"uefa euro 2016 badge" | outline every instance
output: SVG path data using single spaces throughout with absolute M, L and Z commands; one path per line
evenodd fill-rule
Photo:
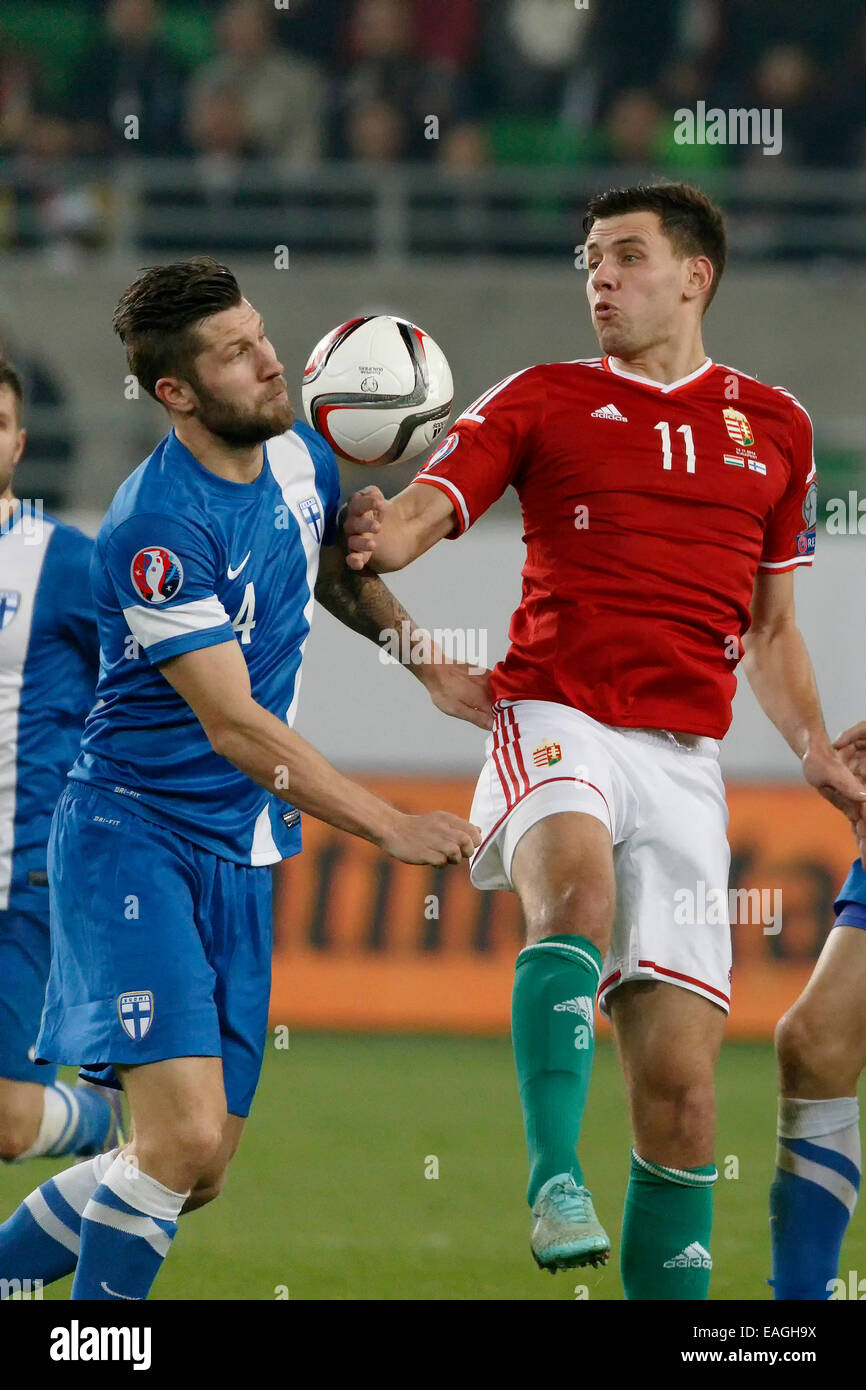
M 125 1032 L 133 1041 L 140 1041 L 147 1035 L 152 1024 L 154 1011 L 154 997 L 151 991 L 131 991 L 120 994 L 117 1001 L 119 1017 Z
M 744 414 L 732 408 L 724 408 L 722 412 L 728 435 L 735 443 L 747 448 L 751 447 L 755 441 L 748 419 Z
M 177 594 L 183 582 L 183 568 L 179 558 L 170 550 L 157 544 L 140 549 L 133 558 L 130 568 L 130 577 L 135 590 L 145 602 L 156 605 L 167 602 Z
M 451 432 L 442 442 L 427 461 L 424 467 L 421 471 L 426 471 L 432 468 L 450 455 L 457 446 L 459 442 L 459 434 L 456 432 Z
M 534 765 L 538 768 L 543 768 L 558 764 L 562 759 L 562 752 L 561 745 L 557 742 L 548 741 L 541 744 L 533 750 L 532 759 Z

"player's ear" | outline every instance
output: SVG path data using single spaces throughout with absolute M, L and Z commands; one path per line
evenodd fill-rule
M 189 384 L 181 379 L 167 377 L 158 379 L 154 388 L 154 393 L 158 401 L 169 410 L 184 414 L 189 413 L 194 409 L 196 403 L 192 389 Z
M 21 458 L 25 448 L 27 439 L 27 429 L 21 428 L 18 432 L 17 442 L 13 462 L 13 466 L 17 466 Z
M 693 299 L 708 292 L 712 284 L 714 274 L 712 264 L 707 256 L 697 256 L 689 259 L 687 263 L 687 271 L 685 289 L 686 297 Z

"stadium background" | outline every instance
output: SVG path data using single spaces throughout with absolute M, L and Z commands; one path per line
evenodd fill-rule
M 16 489 L 94 533 L 116 486 L 161 437 L 162 413 L 131 390 L 109 320 L 116 299 L 141 264 L 207 250 L 230 261 L 281 355 L 297 406 L 303 362 L 322 333 L 358 312 L 395 312 L 423 324 L 450 357 L 458 407 L 519 366 L 594 353 L 577 256 L 583 200 L 596 188 L 649 176 L 690 177 L 716 196 L 729 217 L 730 267 L 706 325 L 710 355 L 795 392 L 813 415 L 820 486 L 817 564 L 797 581 L 798 609 L 832 732 L 866 716 L 866 645 L 862 612 L 866 463 L 861 372 L 866 240 L 866 11 L 841 2 L 803 8 L 738 0 L 671 0 L 645 7 L 621 0 L 360 0 L 244 0 L 236 4 L 1 0 L 0 26 L 0 338 L 25 375 L 30 442 Z M 464 870 L 424 871 L 389 862 L 366 845 L 306 819 L 304 856 L 278 871 L 272 1051 L 227 1202 L 204 1213 L 160 1280 L 161 1297 L 318 1297 L 573 1297 L 571 1287 L 541 1288 L 524 1256 L 522 1138 L 506 1040 L 513 958 L 522 933 L 512 895 L 475 893 Z M 797 764 L 742 682 L 723 756 L 731 812 L 732 886 L 782 893 L 781 931 L 736 925 L 732 1036 L 720 1070 L 720 1155 L 738 1159 L 740 1177 L 720 1184 L 714 1297 L 763 1297 L 766 1189 L 773 1163 L 772 1026 L 803 985 L 832 920 L 832 900 L 854 853 L 844 819 L 799 783 Z M 308 643 L 298 729 L 331 759 L 407 808 L 468 809 L 484 735 L 437 713 L 416 684 L 320 611 Z M 417 620 L 495 661 L 504 651 L 522 557 L 517 500 L 509 493 L 459 545 L 437 550 L 390 583 Z M 586 1152 L 595 1155 L 604 1210 L 620 1209 L 628 1131 L 610 1043 L 601 1043 L 589 1111 Z M 707 105 L 782 110 L 783 150 L 770 157 L 755 146 L 675 144 L 673 111 Z M 344 469 L 346 493 L 372 480 L 394 493 L 413 475 L 415 464 L 386 471 Z M 615 1273 L 591 1277 L 591 1297 L 620 1298 Z M 29 1190 L 26 1176 L 3 1174 L 0 1193 Z M 856 1220 L 849 1261 L 866 1263 Z

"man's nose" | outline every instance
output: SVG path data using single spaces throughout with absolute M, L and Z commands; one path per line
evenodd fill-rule
M 592 273 L 591 280 L 593 287 L 597 290 L 604 288 L 611 288 L 614 280 L 613 269 L 608 261 L 602 260 Z
M 273 348 L 269 346 L 264 357 L 263 371 L 266 378 L 284 375 L 284 367 L 278 358 Z

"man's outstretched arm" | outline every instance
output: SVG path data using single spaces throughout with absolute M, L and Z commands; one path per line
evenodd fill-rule
M 742 665 L 760 705 L 801 761 L 805 780 L 847 815 L 856 832 L 866 813 L 866 786 L 854 775 L 832 744 L 827 733 L 810 656 L 796 622 L 794 602 L 794 571 L 757 573 L 752 602 L 752 625 L 743 639 L 745 654 Z
M 408 816 L 340 773 L 300 735 L 253 699 L 247 666 L 237 641 L 228 641 L 175 656 L 159 664 L 160 671 L 196 714 L 213 749 L 254 781 L 287 802 L 340 829 L 365 838 L 404 862 L 440 865 L 469 857 L 481 838 L 476 828 L 448 812 Z
M 447 660 L 428 632 L 417 626 L 403 606 L 378 575 L 368 569 L 358 570 L 347 567 L 344 542 L 322 549 L 315 598 L 338 620 L 382 649 L 392 652 L 395 647 L 410 658 L 403 663 L 427 690 L 434 703 L 441 711 L 489 730 L 493 725 L 488 671 Z M 418 490 L 432 492 L 431 487 Z

